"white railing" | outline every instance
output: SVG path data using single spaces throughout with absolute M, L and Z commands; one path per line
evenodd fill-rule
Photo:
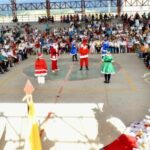
M 32 15 L 17 15 L 18 21 L 19 22 L 37 22 L 39 17 L 44 17 L 47 15 L 43 14 L 34 14 Z M 12 18 L 13 20 L 12 16 L 0 16 L 0 23 L 8 23 L 12 22 Z M 60 19 L 61 15 L 74 15 L 74 13 L 66 13 L 68 14 L 56 14 L 52 16 L 54 16 L 54 20 L 56 21 L 60 21 Z M 88 14 L 86 15 L 91 14 L 97 14 L 95 13 L 99 14 L 99 12 L 90 12 L 92 13 L 89 12 L 85 14 Z M 79 14 L 80 19 L 81 18 L 81 14 Z
M 47 15 L 45 14 L 32 14 L 30 15 L 17 15 L 18 21 L 19 22 L 37 22 L 39 17 L 44 17 Z M 0 23 L 11 23 L 13 18 L 12 16 L 0 16 Z M 61 15 L 73 15 L 76 13 L 66 13 L 68 14 L 56 14 L 52 16 L 54 16 L 54 20 L 56 21 L 60 21 L 60 19 Z M 123 12 L 121 13 L 129 13 L 127 14 L 131 15 L 136 13 L 134 10 L 130 10 L 126 11 L 125 9 L 121 11 Z M 92 14 L 97 14 L 95 13 L 99 14 L 101 12 L 86 12 L 87 15 Z M 140 11 L 142 12 L 138 12 L 139 14 L 143 14 L 144 12 L 145 11 Z M 116 15 L 116 12 L 112 12 L 111 14 Z M 79 15 L 80 19 L 81 17 L 81 12 Z M 145 12 L 147 13 L 148 13 L 147 9 Z

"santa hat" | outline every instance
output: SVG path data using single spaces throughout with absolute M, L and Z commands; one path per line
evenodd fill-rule
M 44 55 L 42 53 L 38 53 L 38 58 L 40 58 Z
M 82 44 L 87 44 L 87 40 L 88 41 L 85 37 L 82 42 Z

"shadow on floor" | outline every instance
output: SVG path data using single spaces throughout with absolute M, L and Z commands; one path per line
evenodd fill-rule
M 117 128 L 117 125 L 113 124 L 114 123 L 108 120 L 112 120 L 110 119 L 113 118 L 107 110 L 108 110 L 107 108 L 103 107 L 103 111 L 102 111 L 98 108 L 94 108 L 93 111 L 95 115 L 95 120 L 96 118 L 98 126 L 98 130 L 97 134 L 98 133 L 96 138 L 96 142 L 104 145 L 108 145 L 109 144 L 113 141 L 118 138 L 118 137 L 121 133 L 123 131 L 119 131 Z M 122 123 L 122 122 L 118 120 L 120 119 L 114 119 L 118 121 L 116 122 Z

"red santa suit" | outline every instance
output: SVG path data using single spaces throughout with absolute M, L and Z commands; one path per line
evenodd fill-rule
M 39 52 L 38 57 L 35 62 L 35 76 L 46 76 L 47 74 L 48 68 L 47 70 L 47 65 L 45 59 L 42 58 L 42 54 L 40 53 Z
M 58 71 L 57 61 L 58 59 L 59 54 L 58 51 L 58 47 L 56 46 L 58 46 L 55 42 L 55 45 L 54 43 L 52 47 L 51 45 L 50 52 L 51 66 L 52 73 L 53 72 Z
M 47 65 L 45 59 L 42 58 L 42 53 L 38 53 L 38 57 L 35 61 L 34 67 L 35 69 L 35 75 L 38 79 L 38 83 L 40 84 L 41 83 L 45 83 L 45 77 L 47 74 L 48 70 Z
M 79 50 L 80 56 L 80 70 L 82 70 L 83 66 L 86 66 L 87 71 L 88 69 L 88 56 L 89 50 L 87 44 L 87 40 L 83 40 L 83 41 Z

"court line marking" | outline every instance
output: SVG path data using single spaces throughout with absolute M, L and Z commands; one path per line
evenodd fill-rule
M 70 75 L 72 71 L 73 66 L 73 62 L 69 67 L 69 69 L 63 81 L 62 80 L 62 84 L 58 90 L 57 94 L 55 98 L 55 103 L 57 103 L 59 98 L 62 93 L 66 82 L 67 82 Z
M 146 73 L 143 75 L 143 78 L 147 78 L 143 80 L 145 81 L 145 82 L 149 84 L 150 84 L 150 72 Z M 149 76 L 148 78 L 146 77 Z
M 126 69 L 122 69 L 124 73 L 123 73 L 125 78 L 129 85 L 132 92 L 136 92 L 137 90 L 137 88 L 132 79 L 130 75 Z

